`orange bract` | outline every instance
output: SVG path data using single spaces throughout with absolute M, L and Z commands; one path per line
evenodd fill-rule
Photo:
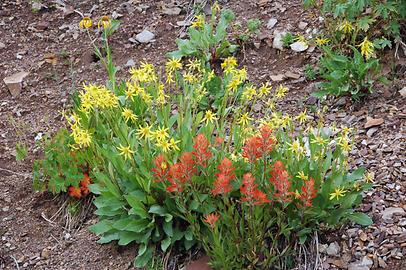
M 213 230 L 215 226 L 215 224 L 219 218 L 220 216 L 219 214 L 215 213 L 211 213 L 204 216 L 204 222 L 206 222 Z

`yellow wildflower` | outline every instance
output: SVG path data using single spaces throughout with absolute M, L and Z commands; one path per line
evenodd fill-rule
M 300 36 L 297 36 L 295 40 L 300 42 L 307 43 L 306 38 L 302 35 L 298 35 Z
M 176 71 L 177 70 L 181 69 L 182 67 L 181 59 L 177 59 L 173 58 L 166 62 L 166 69 L 168 73 L 172 73 Z
M 352 132 L 353 128 L 348 127 L 346 126 L 342 126 L 342 130 L 343 136 L 347 136 L 348 134 Z
M 248 115 L 248 113 L 244 113 L 240 118 L 238 122 L 238 123 L 242 125 L 243 127 L 248 125 L 250 120 L 251 122 L 253 119 L 254 118 L 250 118 Z
M 183 77 L 186 82 L 191 83 L 195 83 L 193 82 L 197 81 L 197 78 L 192 74 L 193 73 L 187 72 L 183 74 Z
M 215 76 L 214 70 L 212 70 L 208 73 L 207 80 L 208 82 L 212 80 Z
M 284 116 L 281 120 L 281 126 L 285 128 L 286 127 L 287 127 L 291 126 L 292 122 L 292 118 L 288 115 Z
M 227 91 L 235 92 L 240 84 L 241 84 L 240 80 L 239 80 L 233 76 L 232 80 L 230 82 L 227 86 Z
M 304 111 L 299 114 L 296 118 L 299 122 L 301 124 L 305 123 L 307 119 L 307 114 L 306 116 L 307 109 L 304 110 Z
M 374 183 L 375 174 L 372 172 L 368 172 L 364 175 L 364 179 L 366 183 Z
M 176 140 L 176 142 L 174 138 L 171 138 L 169 142 L 171 148 L 177 151 L 178 151 L 180 150 L 178 146 L 177 147 L 178 143 L 180 143 L 180 140 Z
M 169 135 L 167 131 L 170 129 L 168 128 L 160 127 L 155 131 L 154 130 L 153 134 L 154 137 L 157 141 L 167 139 L 165 138 L 169 138 Z
M 258 93 L 259 91 L 258 95 L 259 97 L 266 96 L 269 94 L 272 88 L 269 83 L 270 82 L 266 82 L 266 83 L 261 85 L 261 88 L 260 86 Z
M 363 42 L 358 45 L 357 46 L 361 48 L 361 54 L 367 59 L 369 59 L 374 53 L 374 45 L 371 41 L 370 42 L 366 36 L 363 41 Z
M 72 132 L 71 136 L 73 136 L 75 143 L 80 147 L 86 147 L 90 146 L 91 140 L 91 136 L 88 130 L 84 129 L 82 129 L 75 124 L 74 126 L 71 126 L 72 130 Z
M 286 144 L 290 146 L 289 149 L 295 156 L 298 161 L 304 154 L 304 149 L 301 145 L 298 139 L 297 139 L 291 143 L 288 143 Z
M 347 20 L 344 20 L 346 21 L 342 21 L 344 22 L 340 25 L 339 30 L 343 31 L 345 33 L 351 33 L 353 30 L 354 29 L 351 23 Z
M 157 141 L 156 146 L 160 147 L 161 148 L 163 152 L 166 152 L 170 151 L 171 147 L 171 143 L 168 141 L 164 139 L 162 140 L 158 140 L 158 143 Z
M 280 85 L 276 91 L 276 95 L 274 95 L 278 98 L 283 98 L 288 90 L 289 90 L 288 88 L 282 85 Z
M 152 129 L 152 126 L 147 124 L 144 127 L 140 126 L 136 133 L 139 137 L 140 138 L 150 139 L 152 137 L 153 133 L 151 129 Z
M 315 136 L 315 138 L 311 140 L 312 145 L 313 144 L 317 144 L 321 146 L 324 146 L 327 142 L 328 141 L 321 136 Z
M 122 115 L 127 123 L 129 119 L 130 120 L 134 122 L 137 120 L 137 116 L 135 115 L 131 109 L 129 109 L 125 108 L 122 113 Z
M 116 148 L 121 152 L 118 154 L 124 156 L 125 160 L 130 159 L 131 159 L 132 155 L 133 153 L 134 155 L 134 150 L 133 152 L 130 148 L 130 146 L 125 147 L 120 144 L 120 146 Z
M 249 101 L 253 99 L 257 93 L 256 89 L 252 86 L 249 86 L 245 88 L 242 94 L 242 99 L 246 101 Z
M 85 17 L 80 21 L 79 26 L 82 29 L 86 29 L 91 28 L 93 24 L 91 19 L 89 17 Z
M 200 121 L 202 122 L 206 122 L 206 124 L 207 126 L 209 122 L 212 123 L 218 119 L 216 116 L 217 115 L 210 110 L 206 110 L 204 118 Z
M 299 171 L 297 177 L 302 180 L 305 181 L 307 181 L 309 179 L 307 175 L 305 175 L 303 171 Z
M 352 146 L 349 142 L 347 138 L 343 137 L 342 137 L 338 139 L 339 141 L 338 145 L 342 147 L 341 148 L 344 152 L 348 152 L 351 151 L 352 147 Z
M 346 192 L 347 191 L 343 188 L 338 187 L 338 188 L 335 189 L 334 192 L 330 193 L 330 200 L 336 199 L 338 200 L 341 198 L 339 197 L 344 197 L 344 196 Z
M 204 15 L 200 14 L 201 15 L 197 15 L 194 21 L 192 22 L 191 27 L 194 28 L 199 28 L 203 27 L 204 23 L 205 23 L 205 19 Z
M 111 22 L 109 17 L 107 16 L 102 16 L 98 23 L 98 28 L 104 27 L 102 28 L 106 29 L 109 28 L 111 26 Z
M 197 70 L 195 71 L 200 71 L 201 69 L 201 62 L 200 64 L 199 60 L 188 60 L 188 64 L 186 66 L 192 71 Z
M 323 38 L 318 37 L 315 41 L 316 45 L 321 46 L 328 44 L 330 41 L 331 40 L 327 38 Z
M 227 75 L 228 72 L 229 73 L 230 73 L 234 70 L 237 65 L 237 61 L 235 57 L 231 56 L 231 57 L 226 58 L 222 64 L 221 63 L 221 67 Z

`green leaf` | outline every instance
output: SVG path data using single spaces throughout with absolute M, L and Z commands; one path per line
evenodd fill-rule
M 161 216 L 165 216 L 166 213 L 167 215 L 167 211 L 162 206 L 156 205 L 152 205 L 149 210 L 148 213 L 151 213 L 156 214 Z
M 140 238 L 140 235 L 138 233 L 127 231 L 123 231 L 119 232 L 119 240 L 118 244 L 121 245 L 127 245 L 132 242 L 135 241 Z
M 168 222 L 164 222 L 163 225 L 163 229 L 166 234 L 167 235 L 171 237 L 173 236 L 173 224 L 172 220 Z
M 368 226 L 373 224 L 373 222 L 371 218 L 367 215 L 364 213 L 353 213 L 348 216 L 348 217 L 350 220 L 360 225 L 364 226 Z
M 97 242 L 97 243 L 101 244 L 105 244 L 115 240 L 118 240 L 119 238 L 119 234 L 118 232 L 114 232 L 114 233 L 107 234 L 101 237 Z
M 170 245 L 171 243 L 171 239 L 172 238 L 169 237 L 165 238 L 165 239 L 161 241 L 161 248 L 163 252 L 167 252 L 166 251 Z
M 152 258 L 153 254 L 154 248 L 153 246 L 148 246 L 148 247 L 144 253 L 140 254 L 135 258 L 134 262 L 134 266 L 137 267 L 145 267 Z
M 131 209 L 129 212 L 129 214 L 134 214 L 139 216 L 142 218 L 146 218 L 149 216 L 147 211 L 143 203 L 135 196 L 130 194 L 131 195 L 126 195 L 124 196 L 127 201 L 132 208 Z
M 105 219 L 106 220 L 102 220 L 95 224 L 89 227 L 89 230 L 97 235 L 103 234 L 113 229 L 113 225 L 112 227 L 113 221 Z

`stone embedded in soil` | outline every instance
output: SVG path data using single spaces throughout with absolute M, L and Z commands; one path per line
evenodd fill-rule
M 23 80 L 27 75 L 28 77 L 29 72 L 22 71 L 14 74 L 3 79 L 4 82 L 7 86 L 10 92 L 13 97 L 17 97 L 21 92 L 22 88 L 22 84 Z
M 299 29 L 304 30 L 308 25 L 308 23 L 301 21 L 301 23 L 300 21 L 298 25 Z
M 355 262 L 352 263 L 348 265 L 348 270 L 368 270 L 372 268 L 373 262 L 368 256 L 364 256 L 362 260 Z
M 290 45 L 290 48 L 294 51 L 298 52 L 302 52 L 308 49 L 308 44 L 302 41 L 298 41 L 293 43 Z
M 327 247 L 326 252 L 328 255 L 333 256 L 338 256 L 340 251 L 340 247 L 337 242 L 332 242 L 334 243 L 329 243 L 331 244 Z
M 383 118 L 379 118 L 375 119 L 373 118 L 367 117 L 367 121 L 364 126 L 364 128 L 370 128 L 370 127 L 382 125 L 384 123 L 384 119 Z
M 4 49 L 6 46 L 4 43 L 0 42 L 0 49 Z
M 179 15 L 181 13 L 182 9 L 178 7 L 168 8 L 165 7 L 162 11 L 162 13 L 168 15 L 172 16 Z
M 271 80 L 277 82 L 282 81 L 284 80 L 284 76 L 283 74 L 280 74 L 276 75 L 270 75 Z
M 294 73 L 290 71 L 287 71 L 285 74 L 285 75 L 287 78 L 298 79 L 300 78 L 300 74 Z
M 155 35 L 151 32 L 147 30 L 143 30 L 141 33 L 137 34 L 135 38 L 138 42 L 143 43 L 148 43 L 152 41 L 155 37 Z
M 393 215 L 396 214 L 401 215 L 405 215 L 406 213 L 403 208 L 397 207 L 388 207 L 390 208 L 386 208 L 382 213 L 382 218 L 387 221 L 389 221 L 391 220 Z
M 131 67 L 135 66 L 135 61 L 132 59 L 130 59 L 126 62 L 125 67 Z
M 373 127 L 373 128 L 368 129 L 367 133 L 366 133 L 368 137 L 372 137 L 376 132 L 378 129 L 377 127 Z
M 404 87 L 400 90 L 399 91 L 399 92 L 402 97 L 406 97 L 406 86 Z M 1 49 L 1 44 L 0 47 Z
M 274 37 L 272 47 L 276 49 L 283 50 L 283 43 L 282 39 L 286 32 L 284 31 L 275 30 L 274 33 Z
M 278 20 L 274 18 L 270 18 L 272 19 L 269 19 L 267 25 L 265 26 L 269 29 L 271 29 L 277 24 Z

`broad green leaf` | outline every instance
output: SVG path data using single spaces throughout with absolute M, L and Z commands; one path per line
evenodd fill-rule
M 172 238 L 169 237 L 165 238 L 165 239 L 161 241 L 161 248 L 163 252 L 167 252 L 166 251 L 170 245 L 171 243 L 171 239 Z
M 348 217 L 350 220 L 360 225 L 364 226 L 368 226 L 373 224 L 373 222 L 371 218 L 367 215 L 364 213 L 353 213 L 348 216 Z

